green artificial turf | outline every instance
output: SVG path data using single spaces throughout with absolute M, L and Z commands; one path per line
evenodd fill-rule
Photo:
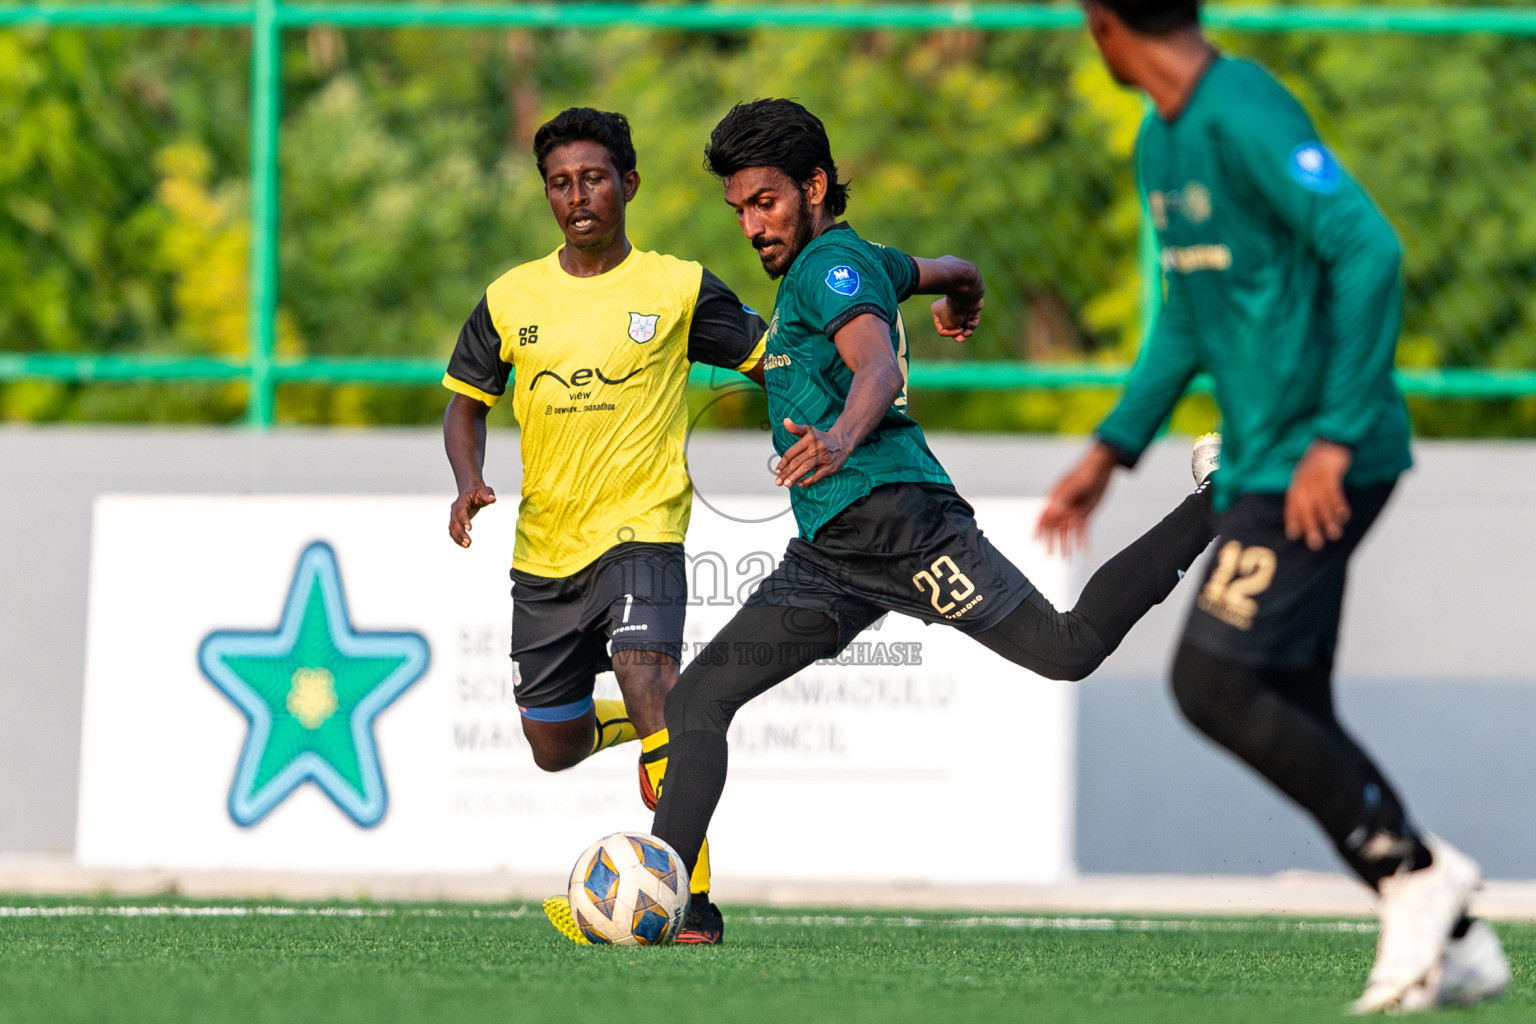
M 1284 920 L 1072 918 L 1028 915 L 727 909 L 728 945 L 718 948 L 618 949 L 570 945 L 549 927 L 536 906 L 217 904 L 183 900 L 136 901 L 156 916 L 126 916 L 118 909 L 132 901 L 0 897 L 0 1022 L 142 1021 L 233 1022 L 610 1022 L 902 1022 L 1026 1021 L 1190 1024 L 1195 1021 L 1341 1021 L 1344 1006 L 1361 989 L 1374 952 L 1375 935 L 1350 923 Z M 1536 1021 L 1536 924 L 1498 925 L 1515 970 L 1515 985 L 1504 1003 L 1441 1015 L 1462 1022 Z

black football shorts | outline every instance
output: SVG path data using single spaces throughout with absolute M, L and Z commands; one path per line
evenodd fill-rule
M 761 584 L 745 604 L 803 608 L 831 615 L 839 623 L 840 645 L 845 645 L 887 611 L 897 611 L 930 623 L 944 623 L 972 635 L 993 627 L 1035 590 L 1032 582 L 989 542 L 975 521 L 973 508 L 949 486 L 923 483 L 895 483 L 879 486 L 825 523 L 811 542 L 793 538 L 780 565 Z
M 1334 660 L 1349 558 L 1390 497 L 1393 482 L 1345 491 L 1352 513 L 1341 539 L 1312 552 L 1302 540 L 1290 541 L 1284 531 L 1284 494 L 1244 494 L 1219 518 L 1216 550 L 1186 626 L 1185 640 L 1208 654 L 1248 666 L 1281 669 L 1331 669 Z
M 628 542 L 616 545 L 588 566 L 567 577 L 549 578 L 512 570 L 513 615 L 511 657 L 514 664 L 514 694 L 523 716 L 544 721 L 562 721 L 582 717 L 591 706 L 596 673 L 612 670 L 611 650 L 653 650 L 680 659 L 687 597 L 684 551 L 681 544 Z

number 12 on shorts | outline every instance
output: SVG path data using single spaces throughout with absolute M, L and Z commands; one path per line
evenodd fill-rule
M 1252 628 L 1258 609 L 1257 596 L 1269 588 L 1275 575 L 1277 560 L 1273 550 L 1260 546 L 1244 547 L 1239 541 L 1231 540 L 1221 548 L 1216 565 L 1200 594 L 1198 605 L 1201 610 L 1238 629 L 1246 631 Z

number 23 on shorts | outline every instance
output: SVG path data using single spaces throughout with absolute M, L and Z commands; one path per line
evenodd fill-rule
M 951 557 L 946 555 L 936 559 L 929 570 L 922 570 L 913 577 L 912 582 L 919 592 L 928 593 L 932 607 L 941 615 L 949 613 L 960 603 L 974 594 L 976 589 L 973 583 L 958 567 Z M 946 596 L 943 588 L 945 584 L 951 586 Z M 946 600 L 941 604 L 941 597 Z

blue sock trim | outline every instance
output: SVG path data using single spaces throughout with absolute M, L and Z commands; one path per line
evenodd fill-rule
M 521 714 L 530 720 L 545 722 L 557 722 L 573 720 L 583 716 L 595 708 L 594 700 L 590 696 L 580 701 L 568 704 L 548 707 L 532 708 L 518 707 Z

